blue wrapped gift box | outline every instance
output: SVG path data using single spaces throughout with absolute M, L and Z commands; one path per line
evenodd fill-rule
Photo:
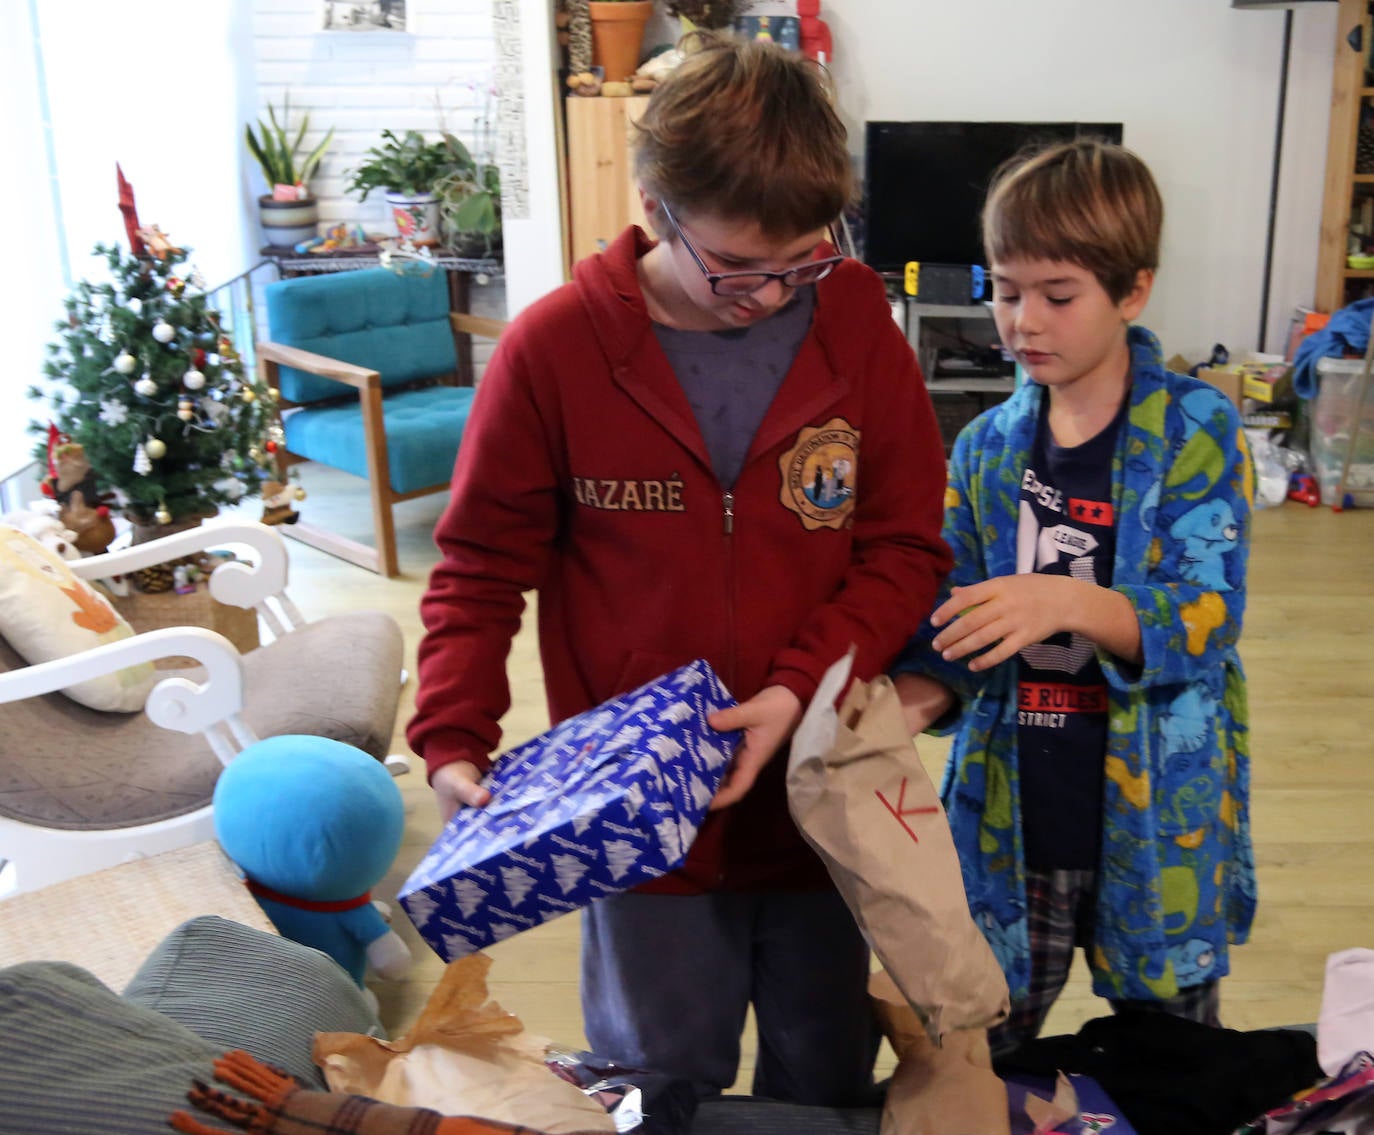
M 710 713 L 736 704 L 708 663 L 700 659 L 605 704 L 564 721 L 546 733 L 498 757 L 484 783 L 493 796 L 486 808 L 460 808 L 397 895 L 420 935 L 448 962 L 613 893 L 622 892 L 682 865 L 741 735 L 717 732 L 705 722 Z

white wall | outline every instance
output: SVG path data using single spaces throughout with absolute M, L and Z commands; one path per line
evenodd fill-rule
M 38 80 L 38 62 L 27 3 L 15 3 L 7 34 L 0 43 L 6 110 L 0 117 L 0 151 L 9 156 L 11 169 L 27 171 L 28 176 L 0 178 L 0 214 L 15 219 L 9 237 L 13 268 L 0 305 L 0 340 L 8 345 L 9 363 L 0 382 L 0 480 L 26 464 L 33 441 L 25 431 L 27 421 L 44 416 L 41 405 L 26 398 L 27 387 L 38 382 L 53 322 L 62 314 L 61 301 L 64 293 L 62 248 L 57 236 L 49 194 L 51 182 L 44 137 Z M 15 272 L 22 272 L 22 287 L 17 277 Z
M 73 279 L 100 276 L 105 266 L 89 256 L 95 242 L 128 244 L 117 205 L 116 161 L 134 185 L 141 222 L 159 224 L 176 242 L 193 248 L 194 262 L 214 285 L 251 264 L 248 231 L 240 216 L 241 146 L 233 141 L 242 123 L 237 100 L 252 53 L 241 6 L 233 0 L 134 0 L 116 5 L 103 0 L 12 0 L 2 47 L 0 142 L 15 175 L 5 179 L 2 202 L 9 221 L 9 278 L 0 309 L 0 332 L 14 362 L 0 381 L 0 477 L 22 464 L 31 443 L 23 428 L 30 418 L 45 418 L 45 407 L 24 397 L 27 387 L 40 381 L 45 344 L 54 339 L 53 323 L 62 315 L 62 299 Z
M 279 110 L 289 92 L 294 122 L 298 111 L 309 111 L 312 128 L 305 143 L 311 149 L 331 126 L 336 134 L 312 184 L 323 222 L 357 221 L 370 231 L 392 231 L 381 191 L 373 191 L 364 202 L 345 193 L 346 173 L 370 147 L 381 143 L 381 130 L 418 130 L 433 138 L 444 127 L 472 146 L 476 120 L 488 105 L 488 91 L 495 79 L 491 0 L 408 0 L 406 31 L 320 31 L 321 0 L 254 0 L 252 20 L 257 109 L 265 118 L 268 103 Z M 252 198 L 267 190 L 259 170 L 249 158 L 248 183 Z
M 88 257 L 97 240 L 127 246 L 121 215 L 117 212 L 116 161 L 134 187 L 141 222 L 159 225 L 175 242 L 193 249 L 193 260 L 213 287 L 249 266 L 251 232 L 241 212 L 242 145 L 228 142 L 242 134 L 240 99 L 252 50 L 241 5 L 232 0 L 145 0 L 112 4 L 102 0 L 37 0 L 62 200 L 62 218 L 74 276 L 84 277 L 100 266 Z
M 865 120 L 1122 121 L 1125 142 L 1151 165 L 1166 201 L 1166 224 L 1161 273 L 1144 322 L 1159 333 L 1166 353 L 1196 358 L 1220 340 L 1234 352 L 1256 348 L 1284 13 L 1231 10 L 1225 0 L 969 0 L 956 4 L 922 0 L 826 0 L 821 11 L 833 32 L 840 103 L 857 151 Z M 1292 306 L 1312 303 L 1337 5 L 1308 4 L 1296 13 L 1269 337 L 1271 348 L 1279 345 Z
M 307 153 L 331 127 L 336 131 L 311 186 L 319 201 L 322 226 L 339 222 L 360 223 L 367 232 L 393 232 L 382 192 L 373 190 L 364 201 L 345 191 L 349 171 L 371 147 L 381 144 L 381 130 L 418 130 L 432 138 L 446 128 L 471 148 L 477 147 L 479 118 L 494 116 L 495 52 L 491 0 L 407 0 L 406 31 L 321 31 L 321 0 L 253 0 L 251 52 L 256 86 L 254 113 L 265 118 L 268 104 L 280 110 L 289 93 L 293 123 L 300 112 L 309 112 L 311 128 L 304 144 Z M 256 197 L 267 189 L 260 170 L 249 157 L 243 182 L 244 210 L 256 230 Z M 502 315 L 501 283 L 473 296 L 474 310 Z M 479 340 L 474 347 L 479 367 L 490 353 L 491 345 Z

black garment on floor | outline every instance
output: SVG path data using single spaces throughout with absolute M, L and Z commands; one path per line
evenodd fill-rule
M 1036 1039 L 993 1062 L 999 1075 L 1019 1073 L 1052 1077 L 1060 1070 L 1090 1075 L 1103 1087 L 1140 1135 L 1230 1135 L 1236 1129 L 1324 1077 L 1316 1058 L 1316 1040 L 1309 1032 L 1285 1029 L 1242 1031 L 1214 1028 L 1159 1012 L 1129 1010 L 1085 1023 L 1078 1034 Z

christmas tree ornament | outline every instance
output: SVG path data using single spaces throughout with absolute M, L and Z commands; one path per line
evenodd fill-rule
M 123 217 L 126 233 L 133 256 L 140 259 L 146 256 L 147 250 L 139 233 L 139 224 L 132 186 L 125 178 L 117 162 L 118 207 Z
M 122 352 L 115 357 L 113 364 L 114 368 L 118 373 L 126 375 L 132 373 L 137 365 L 137 361 L 134 356 L 126 352 Z
M 187 371 L 183 377 L 183 383 L 187 389 L 194 391 L 204 387 L 206 380 L 204 373 L 194 368 Z
M 264 444 L 264 448 L 268 454 L 276 454 L 279 448 L 278 443 L 274 440 L 269 439 Z
M 168 323 L 164 321 L 160 321 L 152 328 L 152 335 L 158 342 L 164 344 L 168 343 L 174 338 L 176 333 L 174 328 Z
M 142 302 L 138 297 L 130 298 L 127 305 L 129 311 L 136 315 L 141 315 L 143 306 Z
M 249 459 L 256 464 L 261 464 L 262 460 L 262 451 L 255 446 L 249 449 L 248 454 Z
M 185 286 L 183 281 L 173 276 L 168 278 L 167 285 L 168 289 L 175 298 L 180 298 Z
M 194 412 L 193 405 L 189 399 L 181 399 L 178 404 L 177 417 L 183 421 L 191 421 L 194 417 Z
M 158 524 L 165 525 L 170 524 L 173 518 L 171 513 L 164 503 L 159 505 L 154 515 L 155 520 Z
M 114 428 L 123 424 L 128 419 L 128 409 L 123 403 L 112 400 L 101 401 L 101 410 L 98 419 L 105 425 Z
M 147 476 L 152 470 L 152 464 L 144 444 L 139 444 L 136 448 L 132 466 L 133 472 L 141 476 Z
M 256 398 L 256 394 L 251 387 L 245 386 L 241 392 L 240 396 L 244 402 L 249 403 L 253 402 Z
M 278 402 L 281 396 L 278 388 L 272 387 L 268 389 L 268 395 L 272 402 Z
M 134 383 L 134 390 L 140 395 L 144 397 L 152 397 L 157 394 L 158 388 L 156 382 L 146 373 Z
M 166 445 L 160 438 L 152 437 L 145 442 L 143 447 L 148 457 L 154 460 L 158 460 L 165 456 L 167 449 Z

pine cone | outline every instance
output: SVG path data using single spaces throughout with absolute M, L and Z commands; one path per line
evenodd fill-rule
M 160 564 L 131 573 L 132 584 L 138 591 L 146 593 L 159 593 L 172 590 L 174 583 L 174 566 L 170 564 Z

